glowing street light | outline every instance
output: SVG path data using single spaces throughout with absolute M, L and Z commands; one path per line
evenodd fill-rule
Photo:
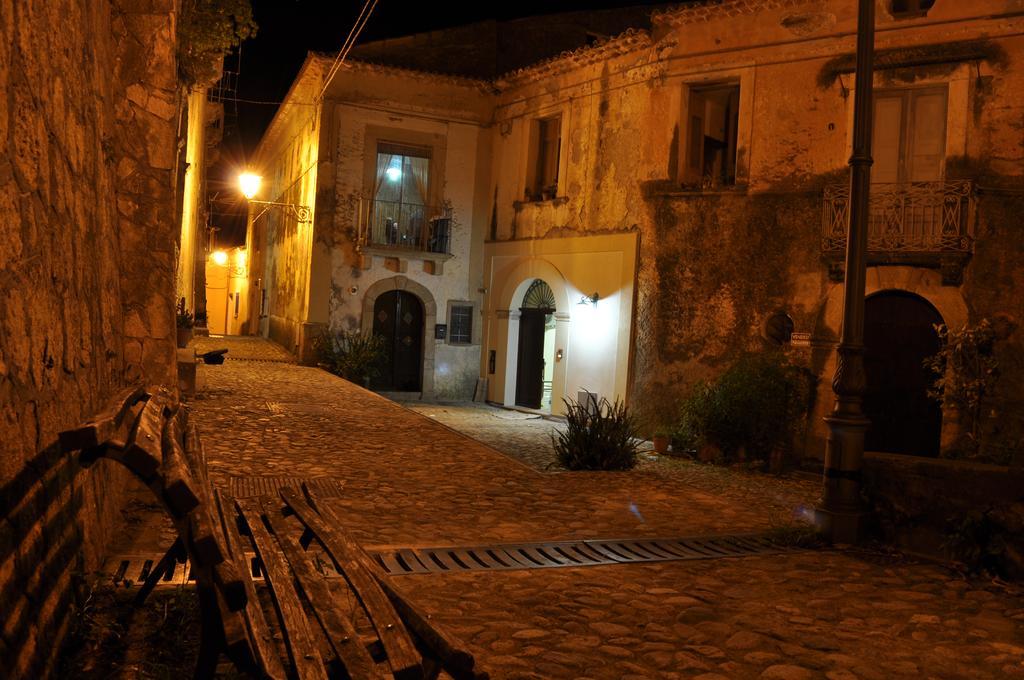
M 248 172 L 240 174 L 238 178 L 240 189 L 243 195 L 248 199 L 253 199 L 259 190 L 261 182 L 261 176 Z
M 215 264 L 219 266 L 223 266 L 227 263 L 228 259 L 228 254 L 223 250 L 216 250 L 211 253 L 211 258 Z

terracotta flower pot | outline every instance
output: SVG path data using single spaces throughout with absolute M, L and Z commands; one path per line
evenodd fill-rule
M 668 435 L 654 435 L 652 439 L 654 450 L 657 454 L 662 455 L 666 454 L 668 451 L 670 441 Z
M 177 348 L 186 348 L 193 335 L 193 328 L 187 328 L 177 327 Z
M 704 443 L 698 450 L 698 458 L 701 462 L 712 463 L 719 459 L 722 452 L 716 445 Z

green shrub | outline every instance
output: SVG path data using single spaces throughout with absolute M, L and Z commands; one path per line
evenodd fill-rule
M 365 385 L 379 373 L 384 355 L 384 340 L 383 336 L 361 331 L 343 331 L 336 336 L 325 330 L 314 341 L 314 349 L 317 353 L 319 361 L 330 372 L 356 383 Z
M 636 425 L 625 405 L 617 399 L 613 404 L 603 397 L 597 404 L 581 403 L 571 399 L 563 399 L 566 406 L 566 429 L 551 435 L 557 460 L 565 468 L 571 470 L 627 470 L 636 466 L 639 443 Z
M 945 408 L 954 410 L 965 423 L 967 430 L 951 450 L 944 453 L 944 457 L 975 459 L 984 462 L 1008 463 L 1010 458 L 1004 451 L 1002 455 L 987 445 L 982 428 L 987 402 L 995 390 L 1000 372 L 1000 365 L 995 355 L 996 331 L 987 319 L 982 319 L 976 326 L 965 325 L 957 332 L 941 324 L 934 326 L 942 345 L 938 352 L 924 361 L 924 367 L 933 373 L 933 382 L 927 394 Z
M 695 449 L 704 444 L 710 444 L 720 448 L 727 460 L 734 458 L 741 448 L 752 459 L 767 460 L 774 449 L 789 444 L 809 409 L 814 379 L 807 370 L 789 363 L 780 353 L 767 352 L 743 356 L 731 366 L 713 383 L 701 381 L 695 384 L 681 404 L 679 423 L 674 440 L 680 447 Z

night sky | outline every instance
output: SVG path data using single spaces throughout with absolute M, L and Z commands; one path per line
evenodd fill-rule
M 209 190 L 212 199 L 212 224 L 220 228 L 216 238 L 219 245 L 241 245 L 244 240 L 244 206 L 234 188 L 235 174 L 255 148 L 297 73 L 309 50 L 338 52 L 363 6 L 359 0 L 252 0 L 258 35 L 242 44 L 240 59 L 231 54 L 226 61 L 226 69 L 239 71 L 235 101 L 225 101 L 225 129 L 220 161 L 210 169 Z M 360 43 L 493 19 L 512 19 L 555 12 L 635 6 L 665 5 L 663 1 L 605 2 L 570 0 L 542 2 L 520 2 L 501 7 L 487 1 L 470 5 L 459 2 L 414 2 L 391 0 L 379 0 L 359 39 Z

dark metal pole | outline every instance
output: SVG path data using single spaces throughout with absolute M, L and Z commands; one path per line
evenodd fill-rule
M 820 528 L 835 543 L 854 543 L 860 538 L 865 513 L 860 495 L 865 433 L 869 424 L 863 413 L 862 403 L 866 385 L 863 356 L 864 308 L 866 269 L 867 229 L 869 206 L 873 104 L 873 65 L 875 0 L 859 0 L 854 109 L 853 151 L 849 163 L 851 169 L 850 212 L 847 243 L 842 330 L 837 353 L 837 365 L 833 380 L 833 390 L 836 396 L 832 414 L 825 419 L 830 431 L 826 446 L 823 491 L 817 514 Z

